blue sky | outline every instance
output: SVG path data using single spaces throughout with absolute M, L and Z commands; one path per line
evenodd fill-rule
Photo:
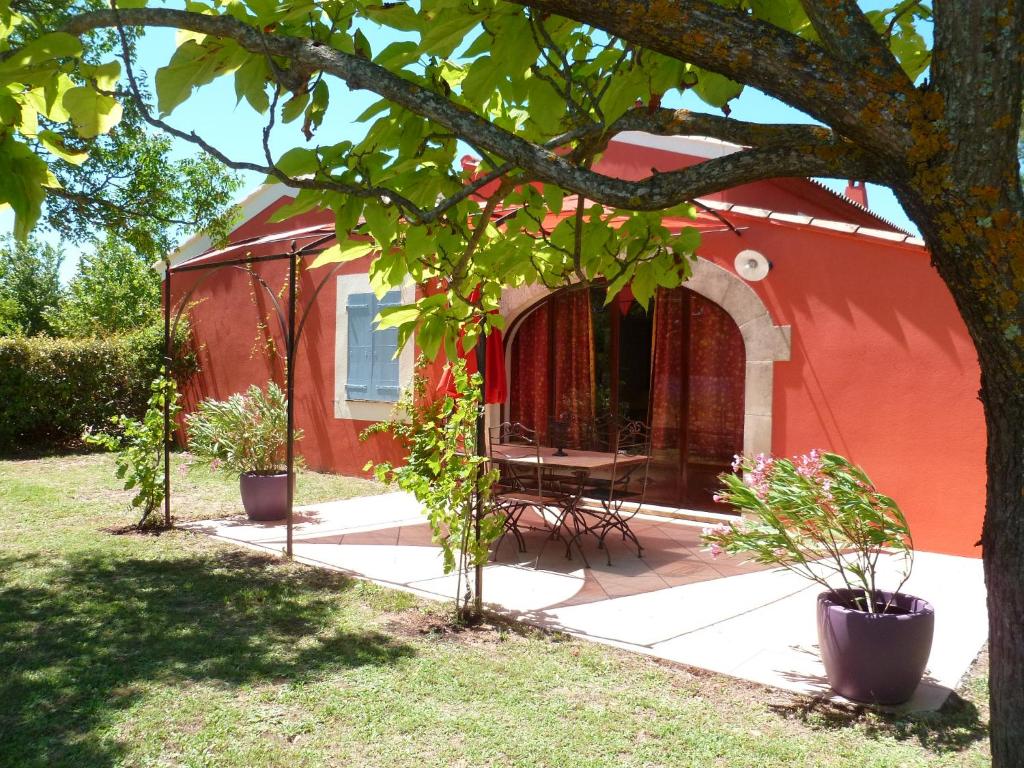
M 194 130 L 233 159 L 263 161 L 262 138 L 263 119 L 244 102 L 236 104 L 232 78 L 227 76 L 200 89 L 167 119 L 181 129 Z M 331 86 L 331 106 L 327 119 L 312 143 L 330 143 L 359 137 L 365 127 L 353 120 L 376 99 L 368 92 L 351 92 L 338 82 Z M 731 116 L 737 119 L 769 123 L 778 122 L 813 122 L 808 116 L 749 87 L 732 105 Z M 141 41 L 139 67 L 151 77 L 169 59 L 175 47 L 175 33 L 170 30 L 153 30 Z M 910 222 L 892 193 L 886 188 L 869 185 L 869 202 L 872 210 L 902 228 L 916 233 L 916 227 Z M 272 136 L 271 146 L 276 156 L 293 146 L 306 144 L 296 122 L 290 125 L 279 125 Z M 379 50 L 393 40 L 391 35 L 373 27 L 365 30 L 374 50 Z M 665 106 L 682 107 L 705 111 L 710 109 L 694 95 L 688 94 Z M 264 180 L 257 173 L 243 173 L 242 195 L 247 194 Z M 73 273 L 78 254 L 72 250 L 62 270 L 65 280 Z M 9 232 L 14 220 L 9 212 L 0 212 L 0 231 Z M 199 150 L 185 142 L 176 140 L 176 152 L 189 154 Z M 822 180 L 832 189 L 842 193 L 846 181 Z

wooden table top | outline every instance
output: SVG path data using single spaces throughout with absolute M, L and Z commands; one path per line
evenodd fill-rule
M 611 452 L 604 452 L 569 449 L 565 449 L 566 456 L 557 456 L 555 447 L 540 446 L 539 453 L 531 446 L 511 444 L 504 444 L 499 446 L 492 446 L 492 455 L 496 458 L 520 464 L 537 464 L 568 469 L 594 470 L 609 469 L 614 465 L 622 467 L 643 463 L 648 457 L 641 455 L 617 455 Z

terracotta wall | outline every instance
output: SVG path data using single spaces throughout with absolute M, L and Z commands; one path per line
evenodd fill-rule
M 191 411 L 199 400 L 208 397 L 222 399 L 255 383 L 262 385 L 271 379 L 284 387 L 283 339 L 274 306 L 263 289 L 248 274 L 229 268 L 220 270 L 197 290 L 190 302 L 189 314 L 201 369 L 183 389 L 185 412 Z M 296 425 L 306 433 L 296 449 L 312 469 L 360 475 L 368 458 L 398 460 L 402 454 L 390 440 L 377 436 L 366 442 L 359 441 L 359 433 L 371 423 L 334 419 L 334 383 L 336 278 L 331 277 L 322 290 L 300 338 L 296 367 Z M 287 312 L 287 261 L 257 264 L 257 268 Z M 176 303 L 203 272 L 177 273 L 172 278 L 172 296 Z M 301 275 L 300 296 L 309 297 L 326 270 L 310 270 Z M 343 269 L 343 273 L 365 272 L 368 264 L 354 261 Z
M 792 325 L 792 359 L 776 363 L 772 444 L 775 454 L 792 455 L 817 447 L 836 451 L 862 465 L 881 490 L 894 497 L 906 512 L 919 549 L 978 557 L 986 478 L 984 459 L 986 433 L 978 394 L 980 375 L 973 347 L 946 287 L 931 267 L 924 249 L 886 244 L 872 238 L 832 234 L 809 228 L 766 223 L 746 229 L 741 239 L 729 234 L 706 235 L 700 254 L 729 269 L 739 248 L 754 248 L 764 253 L 775 265 L 766 280 L 752 284 L 779 325 Z

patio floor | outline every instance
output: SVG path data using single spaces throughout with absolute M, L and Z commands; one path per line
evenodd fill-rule
M 591 567 L 586 569 L 576 549 L 567 561 L 564 544 L 539 531 L 527 533 L 527 552 L 519 553 L 512 537 L 505 537 L 495 562 L 485 568 L 483 597 L 490 607 L 531 624 L 661 658 L 804 694 L 827 694 L 829 690 L 817 651 L 814 598 L 821 589 L 788 572 L 769 569 L 727 558 L 713 559 L 700 545 L 701 526 L 681 521 L 647 517 L 634 520 L 633 528 L 645 548 L 642 559 L 622 541 L 611 542 L 612 565 L 592 541 L 584 545 Z M 439 548 L 432 546 L 429 527 L 415 500 L 402 492 L 321 504 L 296 510 L 294 532 L 294 557 L 301 562 L 343 571 L 432 599 L 452 600 L 456 589 L 456 576 L 443 574 Z M 981 560 L 917 552 L 914 574 L 904 590 L 928 599 L 936 609 L 935 637 L 927 675 L 905 711 L 937 710 L 963 677 L 987 638 L 987 621 Z M 284 523 L 254 523 L 242 517 L 187 523 L 179 527 L 257 549 L 283 554 L 286 539 Z

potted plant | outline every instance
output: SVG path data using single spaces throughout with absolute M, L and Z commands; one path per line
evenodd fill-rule
M 237 393 L 222 401 L 206 399 L 186 419 L 190 451 L 196 456 L 209 462 L 213 469 L 219 469 L 239 476 L 242 502 L 249 519 L 259 521 L 281 520 L 287 513 L 288 480 L 286 471 L 287 405 L 285 393 L 272 381 L 264 389 L 253 384 L 245 393 Z M 294 440 L 302 439 L 302 430 L 295 430 Z
M 793 460 L 760 456 L 753 459 L 737 457 L 733 473 L 719 476 L 725 486 L 715 498 L 736 508 L 744 515 L 743 521 L 706 528 L 703 537 L 714 555 L 746 553 L 756 562 L 780 566 L 820 584 L 826 590 L 817 597 L 818 644 L 831 687 L 839 694 L 851 700 L 881 704 L 899 704 L 912 697 L 928 661 L 934 629 L 934 609 L 925 600 L 901 592 L 913 566 L 913 544 L 906 519 L 893 499 L 878 492 L 864 471 L 837 454 L 814 451 Z M 895 563 L 899 581 L 891 592 L 881 589 L 877 583 L 878 567 L 883 557 Z

